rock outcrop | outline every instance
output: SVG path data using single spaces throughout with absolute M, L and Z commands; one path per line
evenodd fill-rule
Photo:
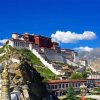
M 3 66 L 6 65 L 7 65 L 7 71 L 9 74 L 9 91 L 11 98 L 11 100 L 15 100 L 16 97 L 16 100 L 38 100 L 47 99 L 47 95 L 48 95 L 46 88 L 45 82 L 43 82 L 44 78 L 40 75 L 40 73 L 33 67 L 36 66 L 36 63 L 33 64 L 30 59 L 25 56 L 25 52 L 22 51 L 24 50 L 17 50 L 13 48 L 9 48 L 9 50 L 3 57 L 1 56 L 4 60 L 1 60 L 1 67 L 5 67 Z M 5 82 L 6 82 L 3 78 L 2 76 L 1 79 L 1 80 Z M 3 68 L 1 70 L 1 75 L 3 72 Z M 1 87 L 1 95 L 2 93 L 2 86 Z M 5 84 L 7 83 L 1 83 L 1 85 Z M 30 52 L 28 51 L 26 50 L 26 52 Z M 37 65 L 38 67 L 38 64 Z M 41 65 L 42 67 L 42 64 Z M 3 93 L 4 95 L 4 92 Z M 2 98 L 2 95 L 1 96 Z

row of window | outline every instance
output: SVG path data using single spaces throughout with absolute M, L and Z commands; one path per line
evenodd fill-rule
M 25 47 L 29 47 L 29 43 L 19 42 L 14 42 L 14 46 L 16 47 L 20 46 L 24 47 L 25 45 Z
M 56 97 L 57 96 L 61 96 L 66 94 L 66 92 L 62 91 L 64 92 L 62 92 L 58 91 L 60 92 L 55 92 Z
M 100 82 L 100 80 L 95 80 L 95 82 Z
M 96 80 L 88 80 L 87 83 L 91 83 L 100 82 L 100 79 Z
M 76 83 L 69 83 L 65 84 L 67 83 L 57 84 L 50 84 L 46 87 L 49 89 L 59 89 L 57 88 L 61 89 L 60 88 L 64 89 L 70 87 L 68 86 L 76 87 L 80 87 L 80 85 L 84 84 L 82 83 L 78 83 L 80 82 Z

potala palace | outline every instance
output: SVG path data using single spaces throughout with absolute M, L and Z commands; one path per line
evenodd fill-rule
M 56 42 L 52 42 L 51 38 L 39 35 L 30 34 L 28 33 L 24 33 L 23 35 L 16 33 L 12 33 L 12 38 L 7 41 L 7 43 L 13 47 L 14 47 L 19 49 L 24 48 L 31 50 L 33 54 L 35 54 L 45 66 L 49 68 L 51 71 L 57 75 L 63 75 L 64 73 L 60 67 L 56 66 L 53 62 L 57 62 L 64 63 L 74 66 L 76 66 L 79 68 L 76 70 L 80 70 L 80 71 L 84 70 L 86 65 L 87 65 L 87 61 L 82 59 L 80 60 L 76 60 L 76 58 L 78 55 L 78 53 L 76 51 L 68 49 L 64 49 L 60 48 L 59 44 Z

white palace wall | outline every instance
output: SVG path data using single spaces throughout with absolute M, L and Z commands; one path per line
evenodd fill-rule
M 52 61 L 61 62 L 66 63 L 66 54 L 59 52 L 57 52 L 57 50 L 45 48 L 42 49 L 42 50 L 48 59 Z
M 36 52 L 39 52 L 42 57 L 46 58 L 51 61 L 58 62 L 67 63 L 68 61 L 68 56 L 72 56 L 68 54 L 63 52 L 58 52 L 58 51 L 54 49 L 44 48 L 39 48 L 38 45 L 32 44 L 29 42 L 19 41 L 15 41 L 9 40 L 9 45 L 11 45 L 13 47 L 20 49 L 25 48 L 30 50 L 34 49 L 38 51 Z M 43 53 L 40 53 L 41 52 Z

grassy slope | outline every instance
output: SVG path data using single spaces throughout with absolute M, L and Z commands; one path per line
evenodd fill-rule
M 0 57 L 0 62 L 1 62 L 6 59 L 9 59 L 8 56 L 9 58 L 9 55 L 13 54 L 14 55 L 21 56 L 22 57 L 29 62 L 32 63 L 33 67 L 37 70 L 38 73 L 39 71 L 40 75 L 44 77 L 44 80 L 55 79 L 56 75 L 47 68 L 45 67 L 44 66 L 40 60 L 38 60 L 40 59 L 36 57 L 31 51 L 24 49 L 20 49 L 20 50 L 13 48 L 9 46 L 9 47 L 11 51 L 11 53 L 7 54 L 2 57 Z M 0 50 L 3 52 L 4 50 L 4 48 Z
M 0 56 L 0 63 L 5 60 L 8 59 L 8 53 L 6 56 L 5 54 L 2 56 Z M 5 49 L 6 45 L 5 45 L 1 48 L 0 49 L 0 54 L 5 53 Z
M 0 48 L 0 54 L 3 53 L 4 50 L 2 49 L 4 48 Z
M 21 53 L 26 59 L 27 57 L 28 62 L 29 60 L 33 65 L 33 66 L 41 75 L 42 76 L 46 79 L 44 80 L 55 79 L 55 74 L 51 72 L 48 68 L 44 67 L 44 66 L 39 59 L 39 58 L 36 57 L 32 52 L 28 50 L 23 49 L 19 51 L 21 52 Z
M 5 52 L 5 50 L 4 49 L 6 45 L 5 45 L 1 48 L 0 49 L 0 54 Z

